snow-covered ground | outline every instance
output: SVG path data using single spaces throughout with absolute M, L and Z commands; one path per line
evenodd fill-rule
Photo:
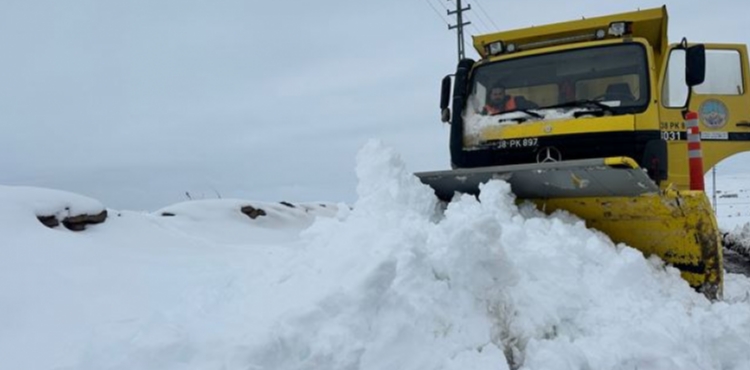
M 714 181 L 710 173 L 705 177 L 706 191 L 713 204 L 717 212 L 717 218 L 721 227 L 726 230 L 732 230 L 738 226 L 742 226 L 750 222 L 750 172 L 741 174 L 725 174 L 716 176 L 716 181 L 715 204 L 714 201 Z
M 725 242 L 732 250 L 750 258 L 750 173 L 714 175 L 710 173 L 705 177 L 706 191 L 714 207 L 720 228 L 726 235 Z M 745 270 L 750 271 L 750 266 Z
M 283 204 L 221 199 L 184 202 L 152 213 L 109 210 L 107 221 L 78 232 L 43 226 L 36 216 L 100 212 L 105 206 L 79 195 L 36 188 L 0 187 L 0 354 L 0 369 L 380 369 L 750 369 L 750 279 L 733 273 L 726 276 L 725 301 L 712 303 L 686 285 L 676 270 L 625 245 L 614 245 L 605 235 L 586 228 L 583 222 L 563 212 L 548 217 L 526 205 L 517 208 L 505 182 L 486 184 L 480 201 L 466 195 L 442 208 L 430 191 L 411 175 L 396 153 L 376 141 L 362 148 L 357 159 L 358 199 L 354 204 Z M 240 210 L 249 206 L 266 214 L 251 218 Z

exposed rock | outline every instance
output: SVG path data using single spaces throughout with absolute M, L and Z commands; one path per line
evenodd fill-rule
M 79 231 L 84 230 L 87 225 L 97 224 L 102 223 L 106 220 L 108 211 L 104 210 L 98 214 L 92 215 L 84 214 L 75 216 L 67 217 L 62 220 L 62 224 L 67 228 L 74 231 Z
M 37 217 L 40 222 L 46 226 L 50 228 L 58 227 L 60 223 L 54 215 L 50 216 L 39 216 Z
M 262 209 L 253 207 L 248 205 L 249 206 L 244 206 L 241 208 L 241 212 L 246 215 L 248 216 L 252 219 L 256 219 L 256 218 L 261 216 L 265 216 L 268 214 Z
M 162 211 L 161 216 L 168 217 L 174 217 L 175 215 L 175 213 L 167 212 L 163 212 Z
M 279 203 L 281 204 L 288 207 L 293 208 L 294 208 L 296 207 L 292 204 L 288 202 L 282 201 Z
M 86 226 L 89 225 L 103 223 L 107 217 L 107 211 L 103 210 L 102 212 L 93 215 L 85 214 L 65 217 L 61 221 L 54 215 L 45 215 L 37 216 L 38 220 L 47 227 L 53 228 L 58 226 L 61 224 L 68 229 L 74 231 L 80 231 L 85 230 Z

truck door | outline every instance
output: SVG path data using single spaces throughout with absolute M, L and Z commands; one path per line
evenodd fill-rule
M 750 150 L 750 94 L 748 90 L 750 83 L 750 73 L 746 46 L 738 44 L 706 44 L 706 77 L 704 83 L 694 87 L 688 109 L 698 113 L 702 144 L 703 166 L 705 173 L 722 160 L 734 154 Z M 675 185 L 678 189 L 687 189 L 689 185 L 689 175 L 687 145 L 687 133 L 682 114 L 688 95 L 688 89 L 685 82 L 685 51 L 672 44 L 665 60 L 660 85 L 661 97 L 660 106 L 660 127 L 662 138 L 668 142 L 668 179 L 661 186 Z

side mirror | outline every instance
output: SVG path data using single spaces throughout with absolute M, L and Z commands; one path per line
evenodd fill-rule
M 442 78 L 441 95 L 440 106 L 441 110 L 448 108 L 450 96 L 451 84 L 451 76 L 449 75 Z
M 686 48 L 686 73 L 685 77 L 687 86 L 691 87 L 702 84 L 705 79 L 706 64 L 705 47 L 703 44 L 699 44 Z
M 451 85 L 451 76 L 449 75 L 443 78 L 441 86 L 441 97 L 440 101 L 441 117 L 441 122 L 449 122 L 450 118 L 450 109 L 448 108 L 450 99 Z
M 449 123 L 450 121 L 450 116 L 451 112 L 449 108 L 445 108 L 441 110 L 441 121 L 445 123 Z

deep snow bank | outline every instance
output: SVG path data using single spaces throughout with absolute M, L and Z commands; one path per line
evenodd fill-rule
M 254 369 L 502 369 L 506 367 L 536 369 L 647 369 L 746 368 L 750 362 L 750 309 L 744 277 L 730 276 L 727 280 L 728 302 L 711 304 L 681 280 L 677 271 L 626 246 L 613 244 L 603 234 L 585 228 L 584 222 L 562 213 L 547 217 L 527 206 L 517 209 L 506 182 L 487 183 L 479 200 L 466 196 L 458 197 L 441 213 L 430 191 L 408 172 L 395 154 L 374 141 L 365 147 L 358 157 L 359 199 L 350 213 L 333 220 L 320 220 L 306 235 L 305 258 L 315 268 L 297 272 L 299 279 L 312 281 L 307 288 L 321 292 L 314 304 L 280 318 L 268 341 L 252 355 Z
M 180 203 L 159 209 L 153 213 L 170 219 L 163 222 L 171 228 L 195 238 L 202 239 L 208 242 L 245 244 L 254 242 L 269 243 L 277 243 L 297 240 L 299 231 L 309 227 L 319 217 L 333 217 L 338 211 L 339 207 L 346 207 L 345 205 L 325 202 L 311 203 L 291 203 L 250 201 L 238 199 L 214 199 L 210 200 L 195 200 Z M 254 211 L 252 216 L 241 211 L 249 208 Z
M 55 225 L 60 222 L 83 218 L 93 215 L 101 216 L 97 223 L 107 218 L 104 206 L 98 201 L 91 198 L 64 191 L 24 186 L 6 186 L 0 185 L 0 205 L 4 209 L 0 214 L 0 223 L 10 227 L 33 224 L 39 222 L 42 218 L 53 219 Z
M 109 220 L 80 232 L 73 232 L 61 227 L 53 229 L 43 226 L 36 217 L 38 213 L 65 209 L 72 213 L 97 211 L 104 208 L 99 202 L 89 198 L 55 190 L 23 187 L 0 187 L 0 356 L 0 369 L 190 369 L 247 368 L 246 348 L 277 316 L 279 311 L 299 304 L 291 295 L 274 296 L 276 284 L 300 266 L 287 265 L 296 254 L 300 231 L 314 222 L 315 217 L 335 215 L 337 204 L 285 204 L 228 199 L 185 202 L 168 207 L 155 213 L 110 210 Z M 248 204 L 264 211 L 264 216 L 252 219 L 239 211 Z
M 335 217 L 315 218 L 310 213 L 332 213 L 328 209 L 250 204 L 269 208 L 270 217 L 259 224 L 236 210 L 244 201 L 230 200 L 182 203 L 153 214 L 118 211 L 106 222 L 79 233 L 45 228 L 34 217 L 0 225 L 0 363 L 3 368 L 44 369 L 508 369 L 747 369 L 750 364 L 750 279 L 736 275 L 727 275 L 724 302 L 711 304 L 679 278 L 677 271 L 626 246 L 612 244 L 606 236 L 586 228 L 582 221 L 562 212 L 548 217 L 525 205 L 517 208 L 505 182 L 487 183 L 479 200 L 463 195 L 444 207 L 406 168 L 395 152 L 373 141 L 358 154 L 359 199 L 352 208 L 339 206 Z M 35 204 L 14 201 L 15 210 L 33 215 Z M 9 218 L 8 208 L 2 207 L 0 217 Z

